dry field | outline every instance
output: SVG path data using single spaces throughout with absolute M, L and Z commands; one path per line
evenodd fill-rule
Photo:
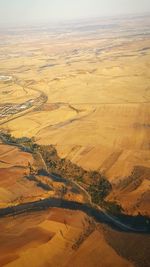
M 58 197 L 58 198 L 62 197 L 61 193 L 63 188 L 66 187 L 65 182 L 55 181 L 52 177 L 48 177 L 45 175 L 34 175 L 34 179 L 32 178 L 30 170 L 30 166 L 36 167 L 37 164 L 42 166 L 42 162 L 38 158 L 37 163 L 33 157 L 32 154 L 22 151 L 18 148 L 14 146 L 6 145 L 0 143 L 0 208 L 11 207 L 22 203 L 26 203 L 50 197 Z M 66 191 L 63 195 L 64 199 L 72 200 L 80 202 L 85 202 L 84 196 L 80 195 L 82 194 L 76 190 L 73 190 L 73 187 L 69 184 Z
M 20 151 L 19 149 L 13 146 L 0 144 L 0 208 L 2 208 L 16 205 L 22 203 L 28 202 L 35 201 L 41 198 L 41 197 L 45 197 L 48 196 L 48 193 L 40 187 L 39 186 L 38 187 L 36 182 L 28 180 L 26 177 L 29 175 L 29 164 L 33 164 L 34 160 L 31 154 Z
M 114 266 L 119 267 L 143 267 L 148 266 L 149 235 L 133 234 L 120 232 L 113 230 L 106 225 L 96 223 L 93 219 L 89 217 L 84 213 L 80 211 L 67 210 L 58 208 L 49 208 L 44 211 L 28 212 L 27 210 L 22 214 L 15 214 L 4 218 L 0 218 L 0 266 L 4 267 L 28 267 L 29 265 L 33 267 L 46 267 L 50 266 L 55 267 L 64 267 L 77 266 L 81 267 L 85 265 L 89 267 L 97 266 L 108 267 Z M 5 145 L 1 143 L 0 146 L 0 208 L 11 207 L 23 203 L 27 203 L 33 201 L 37 201 L 52 196 L 57 196 L 60 184 L 51 180 L 50 184 L 54 189 L 46 192 L 43 187 L 39 187 L 36 182 L 26 178 L 30 172 L 30 165 L 35 166 L 35 160 L 32 154 L 22 151 L 15 146 L 9 145 Z M 65 196 L 69 200 L 83 201 L 82 196 L 78 194 L 72 195 L 70 193 Z M 50 178 L 42 176 L 35 176 L 43 183 L 49 184 Z M 132 243 L 128 249 L 128 243 L 132 236 Z M 43 166 L 39 159 L 38 161 L 39 165 Z M 141 255 L 139 252 L 145 247 Z
M 126 213 L 134 215 L 140 213 L 144 215 L 150 215 L 149 203 L 150 199 L 150 58 L 150 33 L 149 29 L 150 19 L 146 17 L 131 17 L 127 18 L 96 20 L 67 25 L 57 26 L 49 26 L 19 29 L 0 31 L 0 101 L 0 130 L 6 130 L 16 137 L 34 137 L 37 143 L 43 145 L 53 144 L 56 148 L 60 157 L 69 159 L 86 170 L 97 170 L 109 179 L 113 187 L 113 189 L 107 200 L 115 201 L 122 205 Z M 124 234 L 113 230 L 106 226 L 95 224 L 82 212 L 52 208 L 45 211 L 24 214 L 0 219 L 0 266 L 15 267 L 28 266 L 32 262 L 31 267 L 81 267 L 85 266 L 90 267 L 148 267 L 148 250 L 149 236 Z M 28 180 L 30 165 L 34 165 L 33 154 L 21 151 L 17 147 L 0 143 L 0 208 L 38 200 L 52 196 L 58 196 L 61 184 L 40 176 L 36 177 L 37 181 Z M 69 200 L 84 201 L 82 195 L 71 193 L 71 189 L 65 197 Z M 53 191 L 47 191 L 36 183 L 45 184 L 53 187 Z M 88 234 L 89 225 L 95 228 Z
M 0 242 L 0 266 L 15 267 L 28 267 L 29 265 L 33 267 L 56 267 L 84 266 L 91 267 L 95 266 L 110 267 L 134 267 L 138 262 L 141 267 L 148 266 L 148 256 L 147 258 L 149 237 L 145 236 L 143 240 L 143 236 L 132 234 L 132 244 L 129 249 L 124 250 L 124 247 L 128 247 L 128 243 L 130 239 L 130 235 L 126 234 L 124 235 L 98 225 L 93 224 L 90 220 L 84 213 L 76 211 L 71 211 L 53 208 L 46 211 L 44 211 L 17 216 L 12 218 L 5 218 L 0 220 L 1 235 Z M 142 250 L 141 256 L 138 259 L 137 252 Z M 136 252 L 135 250 L 132 256 L 132 249 L 136 246 Z M 89 224 L 92 224 L 92 230 L 89 231 Z M 113 236 L 117 235 L 116 243 Z M 119 240 L 122 240 L 123 244 L 119 244 Z M 144 244 L 145 249 L 142 248 Z M 83 240 L 82 237 L 85 236 Z
M 48 29 L 26 29 L 21 33 L 16 30 L 16 34 L 11 35 L 11 31 L 1 33 L 1 39 L 2 45 L 0 51 L 1 64 L 0 69 L 1 75 L 11 77 L 0 80 L 1 110 L 1 129 L 9 129 L 15 137 L 34 136 L 39 144 L 54 144 L 60 156 L 67 158 L 88 170 L 98 170 L 108 177 L 114 186 L 121 180 L 131 175 L 135 166 L 150 167 L 150 75 L 149 71 L 150 53 L 149 18 L 138 17 L 133 19 L 108 20 L 82 23 L 56 29 L 52 27 Z M 137 197 L 139 202 L 141 191 L 149 192 L 150 183 L 147 178 L 138 190 Z M 136 207 L 137 201 L 131 201 L 131 210 Z

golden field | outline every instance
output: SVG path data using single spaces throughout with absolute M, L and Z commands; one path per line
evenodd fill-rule
M 1 61 L 0 72 L 4 75 L 8 75 L 13 78 L 9 81 L 0 81 L 2 107 L 7 103 L 24 105 L 27 101 L 35 100 L 34 104 L 26 109 L 15 114 L 10 114 L 1 118 L 1 128 L 9 130 L 16 137 L 26 136 L 30 137 L 34 136 L 39 144 L 54 144 L 60 156 L 65 157 L 88 170 L 98 170 L 108 177 L 112 184 L 116 185 L 119 180 L 130 176 L 135 166 L 150 167 L 150 123 L 150 81 L 149 65 L 150 59 L 150 41 L 148 32 L 149 19 L 138 18 L 128 21 L 121 20 L 116 26 L 109 26 L 110 21 L 97 21 L 91 25 L 92 30 L 85 31 L 86 25 L 77 26 L 73 31 L 59 29 L 58 33 L 44 30 L 40 36 L 37 30 L 29 30 L 15 36 L 5 35 L 5 39 L 10 41 L 0 50 Z M 143 186 L 145 191 L 149 191 L 150 182 L 146 180 Z M 39 99 L 42 93 L 47 97 L 46 101 Z M 101 24 L 108 25 L 108 30 L 101 29 Z M 99 29 L 95 31 L 98 23 Z
M 139 17 L 108 19 L 82 22 L 75 24 L 57 26 L 16 29 L 12 35 L 11 30 L 0 31 L 0 61 L 0 131 L 9 132 L 16 138 L 33 137 L 38 145 L 54 145 L 61 159 L 67 159 L 88 171 L 98 171 L 108 179 L 112 186 L 112 191 L 107 197 L 107 201 L 114 201 L 122 206 L 125 213 L 133 216 L 138 214 L 150 216 L 149 202 L 150 198 L 150 56 L 150 46 L 149 17 Z M 149 235 L 120 232 L 104 224 L 97 223 L 81 211 L 75 211 L 58 208 L 49 208 L 45 210 L 0 218 L 0 266 L 15 267 L 27 266 L 36 267 L 86 267 L 148 267 L 149 257 Z M 35 157 L 32 153 L 24 152 L 16 146 L 8 143 L 0 142 L 0 208 L 5 208 L 52 197 L 61 197 L 61 190 L 65 184 L 53 181 L 52 177 L 36 174 L 34 180 L 30 180 L 31 168 L 35 169 Z M 63 197 L 68 200 L 84 203 L 85 199 L 79 192 L 74 193 L 70 185 Z M 44 166 L 43 160 L 39 157 L 36 164 Z M 45 184 L 49 189 L 45 190 Z
M 133 234 L 131 245 L 128 244 L 132 234 L 124 234 L 99 225 L 94 225 L 84 213 L 76 211 L 71 211 L 53 208 L 46 211 L 31 213 L 23 215 L 19 215 L 12 217 L 10 223 L 10 218 L 4 218 L 0 220 L 0 226 L 2 230 L 0 242 L 0 262 L 1 266 L 15 267 L 28 266 L 39 267 L 45 267 L 50 266 L 59 267 L 79 266 L 81 267 L 85 265 L 89 267 L 98 266 L 108 266 L 127 267 L 141 266 L 148 266 L 149 236 L 142 237 L 142 235 Z M 78 246 L 74 246 L 86 232 L 86 236 Z M 92 224 L 92 230 L 88 234 L 89 224 Z M 143 251 L 140 256 L 141 249 Z M 118 238 L 114 238 L 115 235 Z

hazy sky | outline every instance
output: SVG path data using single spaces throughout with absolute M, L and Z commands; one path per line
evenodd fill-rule
M 92 17 L 97 17 L 111 15 L 133 13 L 137 13 L 150 12 L 150 0 L 0 0 L 0 24 L 8 24 L 33 23 L 45 22 L 53 20 L 60 20 L 73 19 Z

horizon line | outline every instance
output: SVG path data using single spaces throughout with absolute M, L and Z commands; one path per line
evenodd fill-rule
M 81 17 L 70 19 L 72 18 L 68 18 L 62 19 L 64 18 L 57 19 L 53 19 L 42 21 L 37 21 L 35 20 L 31 21 L 31 20 L 27 22 L 28 21 L 16 22 L 12 23 L 8 22 L 1 22 L 0 27 L 0 29 L 15 28 L 19 28 L 24 27 L 22 28 L 29 27 L 36 27 L 45 26 L 51 23 L 56 26 L 56 25 L 60 25 L 60 23 L 66 24 L 70 22 L 74 23 L 91 21 L 92 20 L 111 19 L 117 18 L 119 19 L 127 17 L 141 17 L 146 16 L 146 17 L 150 15 L 150 11 L 146 11 L 148 12 L 133 12 L 129 13 L 111 14 L 97 16 Z

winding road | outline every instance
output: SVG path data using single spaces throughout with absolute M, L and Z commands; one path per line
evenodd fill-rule
M 40 210 L 44 210 L 50 207 L 56 207 L 75 210 L 80 210 L 84 212 L 89 216 L 93 217 L 97 221 L 101 223 L 105 223 L 119 231 L 142 233 L 150 233 L 150 218 L 145 218 L 141 216 L 135 216 L 135 217 L 122 214 L 118 215 L 118 217 L 113 216 L 109 214 L 104 209 L 97 205 L 92 202 L 90 194 L 80 185 L 76 181 L 63 178 L 55 174 L 50 173 L 49 175 L 53 178 L 57 180 L 62 180 L 62 182 L 70 183 L 74 187 L 78 189 L 80 193 L 84 196 L 85 203 L 83 203 L 56 198 L 47 198 L 32 202 L 25 203 L 4 208 L 0 208 L 0 217 L 21 214 L 27 212 L 35 211 Z M 6 143 L 10 145 L 15 145 L 8 142 Z M 42 162 L 46 165 L 44 160 L 42 156 L 41 156 L 44 162 Z M 2 139 L 4 143 L 6 141 Z
M 85 189 L 80 185 L 74 181 L 71 181 L 72 184 L 80 190 L 80 192 L 84 195 L 86 199 L 88 204 L 69 201 L 63 199 L 53 198 L 49 198 L 43 199 L 39 201 L 31 202 L 25 204 L 21 204 L 17 206 L 8 207 L 6 208 L 0 209 L 0 217 L 27 212 L 27 211 L 31 211 L 42 210 L 51 207 L 58 207 L 67 209 L 80 210 L 84 212 L 88 215 L 92 217 L 99 222 L 106 223 L 112 227 L 118 230 L 127 232 L 150 233 L 150 227 L 149 225 L 150 221 L 148 217 L 148 225 L 140 223 L 140 218 L 136 217 L 128 216 L 123 215 L 122 218 L 115 217 L 109 214 L 103 209 L 91 202 L 91 197 Z M 39 92 L 39 96 L 33 101 L 37 101 L 36 107 L 41 107 L 40 106 L 47 102 L 48 98 L 46 94 L 42 91 L 31 88 L 29 88 L 29 83 L 26 87 L 27 90 L 33 90 Z M 21 113 L 20 112 L 0 123 L 1 126 L 6 123 L 19 117 L 23 116 L 31 111 L 31 109 L 28 109 Z M 82 118 L 75 118 L 71 121 L 69 119 L 66 123 L 70 123 L 76 120 Z M 67 125 L 64 123 L 61 125 L 54 125 L 54 127 Z M 39 101 L 41 97 L 44 101 Z M 35 106 L 33 104 L 32 111 Z M 52 175 L 56 177 L 57 179 L 57 175 Z M 74 109 L 72 106 L 69 108 Z M 78 113 L 77 110 L 74 111 Z
M 86 191 L 83 187 L 73 180 L 71 180 L 71 184 L 77 188 L 86 198 L 87 203 L 88 207 L 90 208 L 91 214 L 96 214 L 96 219 L 99 218 L 98 214 L 102 215 L 105 217 L 105 221 L 107 218 L 107 222 L 108 222 L 113 225 L 117 227 L 118 229 L 131 232 L 145 232 L 145 230 L 149 232 L 150 230 L 150 225 L 148 227 L 141 229 L 143 228 L 136 228 L 136 229 L 131 225 L 129 225 L 119 220 L 118 218 L 107 213 L 104 209 L 92 202 L 90 194 Z M 51 174 L 52 177 L 59 178 L 57 175 Z M 87 205 L 85 204 L 81 204 L 84 206 Z M 134 217 L 130 216 L 127 218 L 132 217 L 132 218 Z M 150 223 L 150 221 L 148 218 L 149 222 Z M 63 179 L 64 181 L 64 178 Z M 66 180 L 67 182 L 67 179 Z M 125 216 L 124 217 L 125 219 Z M 135 220 L 136 222 L 136 219 Z
M 141 226 L 138 221 L 140 220 L 138 218 L 134 218 L 131 216 L 125 216 L 124 219 L 126 222 L 126 224 L 122 223 L 115 219 L 112 219 L 112 217 L 107 215 L 103 211 L 93 207 L 87 204 L 56 198 L 47 198 L 38 201 L 26 203 L 15 206 L 0 209 L 0 216 L 1 218 L 5 216 L 13 216 L 29 212 L 41 211 L 46 209 L 55 207 L 60 208 L 72 210 L 79 210 L 85 213 L 89 216 L 95 219 L 97 222 L 106 224 L 114 229 L 119 230 L 117 231 L 140 233 L 150 234 L 150 228 L 145 226 Z M 138 224 L 139 226 L 136 225 Z
M 38 108 L 40 107 L 47 102 L 48 98 L 48 96 L 42 91 L 41 90 L 29 87 L 30 84 L 29 84 L 26 86 L 22 85 L 16 78 L 15 83 L 18 85 L 24 89 L 22 90 L 30 90 L 38 92 L 39 94 L 37 98 L 33 99 L 33 102 L 31 107 L 27 107 L 24 111 L 17 111 L 19 112 L 12 114 L 14 115 L 10 115 L 0 122 L 0 125 L 3 125 L 9 122 L 25 115 L 31 112 L 34 108 Z M 26 103 L 21 103 L 24 104 Z

